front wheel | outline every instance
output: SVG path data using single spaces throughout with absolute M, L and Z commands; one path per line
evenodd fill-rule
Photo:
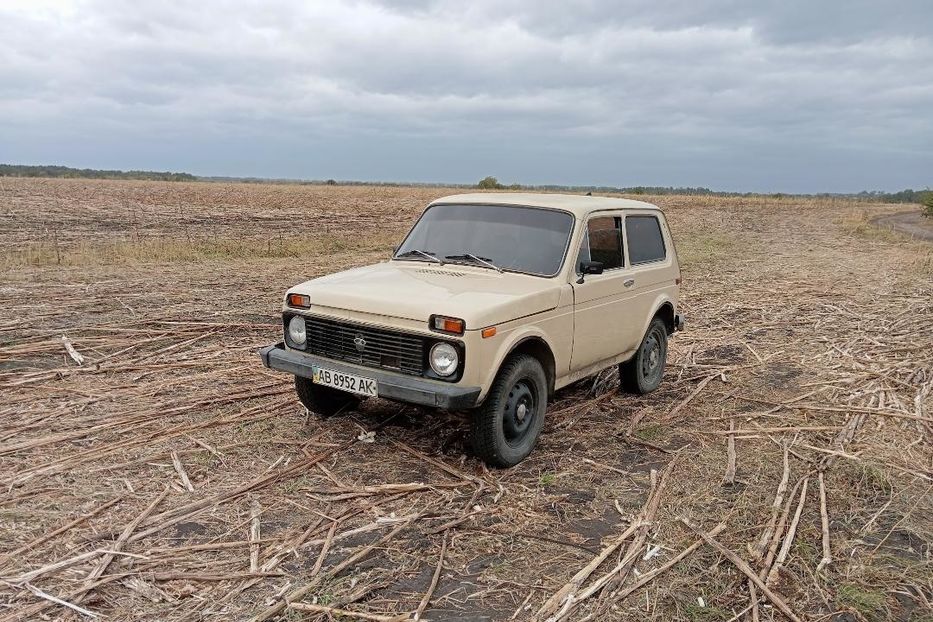
M 668 341 L 667 329 L 663 320 L 654 317 L 636 353 L 630 360 L 619 365 L 621 386 L 625 390 L 632 393 L 643 394 L 653 391 L 659 386 L 665 367 Z
M 539 361 L 528 355 L 517 355 L 509 358 L 502 366 L 483 404 L 474 413 L 472 425 L 472 444 L 476 455 L 489 465 L 495 467 L 513 467 L 530 454 L 542 429 L 547 405 L 547 378 Z
M 360 400 L 352 394 L 328 387 L 314 384 L 308 377 L 295 376 L 295 383 L 296 392 L 302 404 L 310 411 L 324 417 L 329 417 L 343 411 L 354 408 Z

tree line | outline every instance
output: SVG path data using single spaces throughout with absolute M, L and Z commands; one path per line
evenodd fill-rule
M 0 177 L 35 177 L 58 178 L 111 179 L 165 181 L 196 181 L 197 177 L 188 173 L 180 172 L 165 172 L 133 170 L 129 171 L 90 169 L 80 169 L 63 166 L 51 165 L 22 165 L 0 164 Z
M 907 189 L 891 193 L 876 191 L 862 191 L 858 193 L 818 193 L 814 194 L 738 192 L 718 191 L 703 187 L 641 186 L 622 187 L 604 186 L 531 185 L 500 183 L 496 177 L 488 176 L 478 182 L 474 187 L 485 190 L 510 190 L 555 191 L 581 193 L 590 192 L 638 195 L 703 195 L 733 197 L 745 197 L 768 196 L 779 198 L 788 197 L 853 198 L 886 203 L 919 203 L 925 205 L 933 200 L 933 193 L 930 189 L 920 190 Z

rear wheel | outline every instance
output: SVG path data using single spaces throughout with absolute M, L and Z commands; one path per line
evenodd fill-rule
M 359 403 L 359 399 L 349 393 L 337 390 L 332 388 L 314 384 L 310 379 L 296 375 L 295 380 L 296 392 L 301 403 L 310 411 L 324 417 L 328 417 L 353 408 Z
M 649 393 L 657 388 L 661 381 L 665 367 L 667 351 L 667 328 L 662 318 L 654 318 L 651 323 L 636 353 L 630 360 L 619 365 L 621 386 L 626 391 L 639 394 Z
M 517 355 L 509 358 L 502 366 L 483 404 L 475 411 L 472 424 L 472 442 L 475 453 L 491 467 L 512 467 L 530 454 L 542 429 L 547 405 L 547 378 L 539 361 L 529 355 Z

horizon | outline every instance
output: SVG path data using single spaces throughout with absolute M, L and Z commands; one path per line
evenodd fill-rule
M 426 181 L 422 182 L 404 180 L 308 178 L 214 175 L 198 175 L 188 171 L 167 169 L 156 170 L 108 168 L 104 169 L 56 164 L 16 164 L 8 162 L 0 162 L 0 167 L 64 169 L 76 172 L 113 173 L 124 175 L 180 175 L 191 176 L 191 180 L 157 180 L 135 179 L 141 181 L 177 181 L 209 182 L 216 181 L 326 185 L 332 182 L 337 185 L 424 187 L 479 188 L 479 182 Z M 831 192 L 799 192 L 777 191 L 772 192 L 740 191 L 704 186 L 677 186 L 671 185 L 649 186 L 645 185 L 619 186 L 588 184 L 556 184 L 552 183 L 532 184 L 520 182 L 504 182 L 491 175 L 500 184 L 500 188 L 487 188 L 482 190 L 588 190 L 606 192 L 633 193 L 626 191 L 643 190 L 645 194 L 651 194 L 650 190 L 692 191 L 696 194 L 727 195 L 757 195 L 820 196 L 824 195 L 844 197 L 890 195 L 906 192 L 930 192 L 930 187 L 912 188 L 903 188 L 891 191 L 875 189 L 862 189 L 855 191 Z M 122 180 L 118 177 L 106 176 L 93 177 L 76 175 L 72 177 L 32 174 L 5 175 L 0 169 L 0 178 L 41 178 Z M 134 180 L 128 176 L 125 180 Z

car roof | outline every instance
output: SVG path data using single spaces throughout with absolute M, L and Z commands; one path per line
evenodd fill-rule
M 484 192 L 486 193 L 471 193 L 446 196 L 432 201 L 431 205 L 446 204 L 475 205 L 503 205 L 540 207 L 567 210 L 580 218 L 595 210 L 643 209 L 660 210 L 657 206 L 650 203 L 628 199 L 580 195 L 549 193 Z

